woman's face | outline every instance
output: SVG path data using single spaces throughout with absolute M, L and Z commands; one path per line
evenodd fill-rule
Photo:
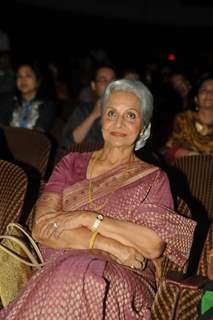
M 38 80 L 35 73 L 31 67 L 27 65 L 20 67 L 17 72 L 16 81 L 17 88 L 21 93 L 22 95 L 33 94 L 31 95 L 36 94 L 39 84 Z
M 140 105 L 140 101 L 138 97 L 134 94 L 130 92 L 118 91 L 114 91 L 111 95 L 106 103 L 103 118 L 102 127 L 102 131 L 105 142 L 106 142 L 115 147 L 129 146 L 133 146 L 139 135 L 141 130 L 142 117 L 141 112 Z
M 199 108 L 200 109 L 213 110 L 213 80 L 207 80 L 205 81 L 204 81 L 200 88 L 198 92 L 196 101 Z

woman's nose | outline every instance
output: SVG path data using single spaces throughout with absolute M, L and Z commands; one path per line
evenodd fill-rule
M 120 128 L 121 126 L 122 128 L 123 120 L 122 116 L 118 116 L 116 120 L 116 127 Z

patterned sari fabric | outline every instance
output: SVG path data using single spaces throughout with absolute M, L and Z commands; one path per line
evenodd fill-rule
M 168 149 L 169 148 L 175 148 L 173 149 L 184 148 L 195 152 L 202 153 L 213 153 L 213 126 L 207 126 L 200 123 L 196 116 L 196 112 L 190 111 L 185 112 L 181 113 L 176 117 L 172 134 L 166 145 Z
M 37 319 L 41 320 L 56 319 L 64 320 L 109 319 L 151 319 L 150 311 L 156 289 L 153 261 L 147 261 L 145 268 L 141 270 L 134 270 L 116 263 L 107 255 L 94 250 L 53 249 L 42 246 L 43 255 L 47 263 L 43 269 L 36 272 L 19 296 L 0 312 L 0 319 L 16 320 L 20 319 L 24 320 Z M 93 179 L 93 202 L 97 207 L 106 202 L 105 207 L 99 210 L 103 215 L 117 219 L 129 221 L 146 226 L 154 230 L 167 244 L 164 254 L 177 264 L 183 266 L 188 258 L 195 226 L 194 222 L 176 214 L 172 209 L 172 200 L 166 175 L 160 170 L 141 161 L 135 161 L 131 164 L 120 165 L 108 172 Z M 44 191 L 38 203 L 47 203 L 53 196 L 60 197 L 60 206 L 65 212 L 79 209 L 91 211 L 88 199 L 88 191 L 89 181 L 86 177 L 86 172 L 91 153 L 68 154 L 57 166 Z

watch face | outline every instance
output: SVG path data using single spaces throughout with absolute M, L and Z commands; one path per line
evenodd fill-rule
M 102 221 L 104 217 L 102 217 L 104 216 L 100 214 L 96 217 L 101 221 Z

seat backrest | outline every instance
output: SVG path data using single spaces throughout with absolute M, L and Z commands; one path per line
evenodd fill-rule
M 203 248 L 199 263 L 198 270 L 197 274 L 208 277 L 208 255 L 211 249 L 212 251 L 213 247 L 213 223 L 211 223 L 207 234 L 205 242 Z
M 27 177 L 24 171 L 18 166 L 4 160 L 0 160 L 0 234 L 4 233 L 9 222 L 16 222 L 19 220 L 23 206 L 27 189 L 28 181 Z
M 194 198 L 194 203 L 200 204 L 204 209 L 210 220 L 213 220 L 213 155 L 209 154 L 207 155 L 198 155 L 183 157 L 176 159 L 174 164 L 176 168 L 177 168 L 185 175 L 191 194 L 193 200 Z M 196 207 L 192 204 L 194 208 Z
M 71 152 L 79 152 L 81 153 L 86 152 L 90 152 L 98 150 L 103 146 L 99 143 L 82 143 L 80 144 L 72 144 L 69 149 L 70 150 L 63 149 L 59 149 L 57 153 L 56 158 L 55 164 L 56 164 L 67 154 Z
M 40 174 L 42 178 L 45 177 L 51 150 L 51 143 L 48 137 L 44 134 L 38 131 L 24 128 L 4 127 L 5 136 L 7 141 L 8 147 L 13 156 L 15 160 L 25 163 L 35 168 Z

